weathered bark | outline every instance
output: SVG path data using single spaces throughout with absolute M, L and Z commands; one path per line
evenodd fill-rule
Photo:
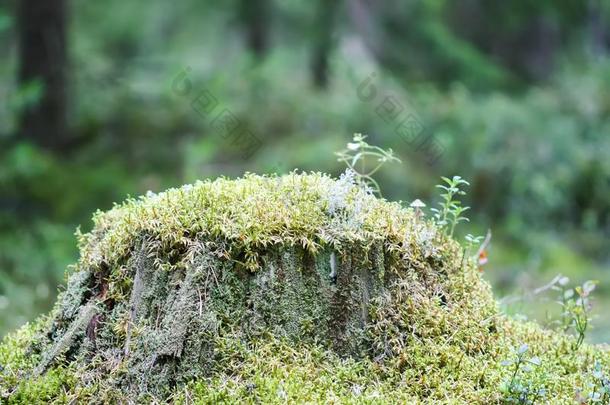
M 40 349 L 43 360 L 36 370 L 40 374 L 62 356 L 69 359 L 102 359 L 95 372 L 106 373 L 119 364 L 126 370 L 116 381 L 133 398 L 149 393 L 158 394 L 163 390 L 194 378 L 208 376 L 214 364 L 214 350 L 217 339 L 227 335 L 247 343 L 271 334 L 277 338 L 298 342 L 319 342 L 343 356 L 364 357 L 370 352 L 366 333 L 370 300 L 383 294 L 389 281 L 389 272 L 385 272 L 386 260 L 381 244 L 367 252 L 355 248 L 345 255 L 334 254 L 328 249 L 314 256 L 298 248 L 282 248 L 270 251 L 262 258 L 263 267 L 254 274 L 233 262 L 223 261 L 204 249 L 196 251 L 186 266 L 173 268 L 169 271 L 159 268 L 159 263 L 167 259 L 158 256 L 154 242 L 145 239 L 136 246 L 125 266 L 128 278 L 132 280 L 128 299 L 116 300 L 105 296 L 107 279 L 95 276 L 84 270 L 73 275 L 58 307 L 48 340 Z M 331 255 L 336 256 L 336 278 L 331 275 Z M 117 333 L 117 328 L 124 329 L 125 333 Z
M 61 149 L 67 136 L 67 105 L 66 78 L 67 56 L 66 15 L 66 5 L 65 0 L 19 0 L 18 5 L 19 68 L 18 81 L 20 86 L 25 86 L 35 81 L 39 81 L 42 88 L 42 94 L 40 99 L 35 105 L 27 106 L 21 113 L 19 120 L 19 132 L 21 136 L 45 148 L 53 150 Z

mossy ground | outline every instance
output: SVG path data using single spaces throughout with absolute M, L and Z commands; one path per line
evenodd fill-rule
M 510 379 L 512 369 L 500 363 L 514 356 L 513 349 L 526 343 L 542 363 L 524 376 L 534 389 L 545 388 L 544 402 L 573 403 L 594 389 L 596 364 L 608 375 L 610 356 L 604 348 L 585 345 L 575 350 L 573 337 L 541 328 L 537 325 L 509 320 L 499 312 L 489 287 L 461 247 L 432 224 L 400 206 L 361 192 L 346 179 L 334 180 L 324 174 L 293 174 L 281 177 L 246 176 L 242 179 L 207 181 L 130 201 L 94 216 L 94 231 L 80 237 L 81 256 L 53 313 L 7 337 L 0 347 L 0 396 L 9 403 L 137 402 L 216 403 L 303 403 L 499 403 L 507 398 L 501 387 Z M 332 260 L 336 256 L 338 270 L 333 274 Z

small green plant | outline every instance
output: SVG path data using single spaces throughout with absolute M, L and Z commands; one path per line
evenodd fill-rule
M 541 365 L 541 360 L 537 357 L 527 357 L 527 353 L 530 347 L 526 344 L 522 344 L 518 349 L 514 350 L 514 359 L 502 361 L 501 365 L 507 367 L 511 367 L 512 371 L 509 379 L 502 384 L 501 389 L 504 396 L 504 403 L 533 404 L 540 400 L 546 396 L 546 390 L 543 386 L 539 386 L 526 377 L 533 369 L 533 367 L 537 367 Z
M 466 242 L 466 246 L 465 247 L 468 253 L 474 246 L 477 246 L 482 242 L 484 237 L 482 236 L 476 236 L 476 237 L 471 234 L 467 234 L 465 237 Z
M 345 163 L 349 170 L 353 171 L 355 175 L 355 180 L 357 185 L 381 196 L 380 186 L 372 176 L 381 169 L 383 165 L 389 162 L 402 162 L 398 158 L 394 156 L 392 149 L 385 150 L 379 147 L 368 144 L 365 140 L 368 136 L 357 133 L 353 135 L 353 141 L 348 143 L 345 149 L 335 153 L 338 157 L 338 161 Z M 375 162 L 371 165 L 371 161 Z
M 591 323 L 591 311 L 592 307 L 590 297 L 598 281 L 588 280 L 583 283 L 583 285 L 577 287 L 572 290 L 566 290 L 563 296 L 567 296 L 567 300 L 563 305 L 563 310 L 568 320 L 568 326 L 573 329 L 577 337 L 574 349 L 578 349 L 584 341 L 587 331 L 590 327 Z M 573 294 L 575 290 L 576 295 Z
M 592 307 L 590 300 L 590 296 L 596 287 L 597 281 L 588 280 L 583 285 L 575 288 L 576 293 L 579 297 L 574 301 L 574 305 L 570 309 L 574 323 L 574 329 L 578 335 L 577 337 L 576 348 L 580 347 L 584 340 L 586 332 L 590 325 L 591 318 L 590 315 Z
M 464 265 L 464 261 L 467 257 L 471 257 L 471 250 L 475 247 L 480 245 L 484 238 L 483 236 L 474 236 L 471 234 L 467 234 L 465 237 L 466 242 L 462 252 L 462 261 L 461 259 L 462 266 Z
M 606 404 L 610 403 L 610 378 L 605 374 L 600 363 L 596 361 L 595 367 L 592 373 L 593 383 L 591 387 L 591 390 L 588 395 L 587 398 L 590 403 L 597 403 Z
M 562 312 L 560 320 L 560 327 L 565 332 L 572 330 L 575 332 L 577 340 L 574 345 L 575 350 L 579 348 L 584 341 L 587 332 L 590 327 L 592 306 L 591 303 L 591 293 L 596 289 L 597 281 L 590 280 L 573 289 L 567 287 L 569 280 L 567 277 L 560 277 L 557 281 L 553 289 L 559 291 L 559 297 L 557 302 L 562 308 Z
M 599 361 L 596 360 L 593 371 L 589 373 L 591 379 L 588 385 L 588 388 L 582 389 L 578 389 L 575 398 L 576 403 L 583 405 L 586 404 L 610 404 L 610 378 L 605 373 Z
M 441 177 L 445 184 L 440 184 L 436 186 L 444 191 L 440 194 L 442 200 L 439 204 L 439 208 L 432 208 L 437 225 L 445 230 L 445 234 L 452 237 L 456 226 L 459 222 L 470 220 L 462 215 L 470 207 L 462 206 L 460 201 L 456 199 L 457 196 L 466 194 L 460 187 L 470 184 L 459 176 L 454 176 L 450 179 L 446 177 Z

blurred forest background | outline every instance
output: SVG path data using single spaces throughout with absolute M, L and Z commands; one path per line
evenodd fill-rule
M 124 1 L 6 0 L 0 4 L 0 336 L 51 308 L 67 266 L 77 260 L 75 229 L 90 230 L 93 210 L 106 210 L 127 197 L 216 176 L 240 176 L 246 171 L 283 173 L 295 169 L 339 174 L 344 170 L 334 155 L 357 132 L 368 134 L 370 143 L 393 149 L 404 164 L 387 166 L 378 177 L 386 198 L 407 201 L 420 198 L 429 205 L 436 203 L 439 176 L 461 175 L 472 183 L 465 204 L 472 206 L 471 221 L 459 230 L 482 235 L 491 227 L 494 235 L 484 276 L 491 281 L 507 312 L 543 320 L 552 295 L 536 296 L 531 292 L 561 273 L 575 282 L 600 279 L 592 341 L 610 341 L 610 293 L 610 2 L 599 0 L 568 1 L 538 0 L 489 1 L 333 0 Z

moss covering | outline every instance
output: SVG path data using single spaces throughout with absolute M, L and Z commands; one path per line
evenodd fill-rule
M 8 403 L 166 401 L 181 403 L 260 403 L 311 402 L 361 403 L 497 403 L 509 399 L 506 386 L 514 370 L 501 362 L 514 357 L 514 347 L 529 344 L 528 355 L 540 357 L 540 365 L 517 375 L 529 390 L 543 393 L 543 402 L 570 403 L 592 391 L 600 378 L 596 370 L 609 374 L 610 356 L 604 348 L 584 345 L 575 351 L 573 337 L 508 319 L 499 312 L 488 285 L 460 246 L 429 222 L 396 203 L 384 201 L 359 190 L 345 177 L 336 181 L 324 174 L 292 174 L 278 178 L 249 175 L 237 180 L 217 179 L 127 201 L 108 212 L 95 214 L 93 232 L 79 236 L 81 258 L 69 275 L 69 282 L 51 314 L 7 337 L 0 347 L 0 395 Z

